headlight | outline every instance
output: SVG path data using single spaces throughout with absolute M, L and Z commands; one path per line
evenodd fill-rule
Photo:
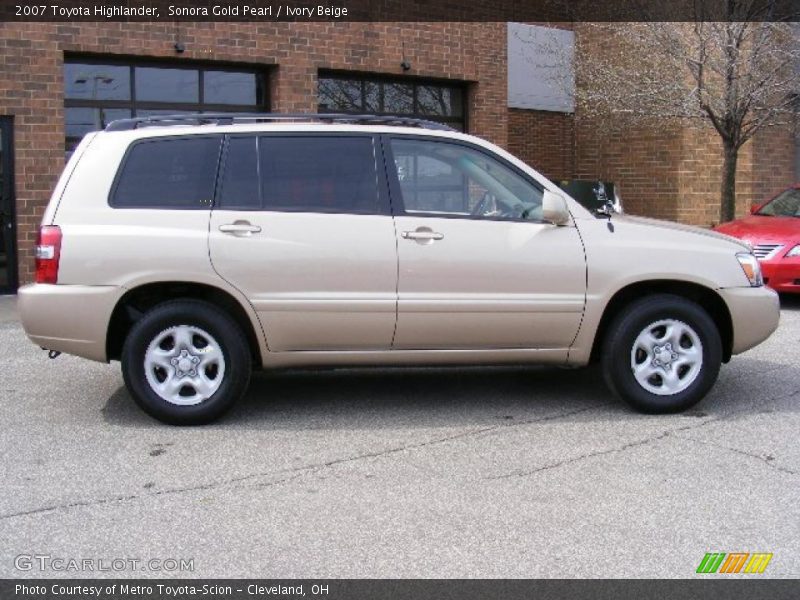
M 760 264 L 754 255 L 747 253 L 737 253 L 736 256 L 751 286 L 756 287 L 763 285 L 763 279 Z
M 785 258 L 800 256 L 800 244 L 799 244 L 795 246 L 785 255 Z

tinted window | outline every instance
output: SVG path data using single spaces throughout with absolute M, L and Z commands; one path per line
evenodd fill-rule
M 251 73 L 232 72 L 208 70 L 204 74 L 204 103 L 211 104 L 254 105 L 258 103 L 257 77 Z
M 93 131 L 105 128 L 110 122 L 120 119 L 131 118 L 131 109 L 75 107 L 65 109 L 65 132 L 68 145 L 74 148 L 85 134 Z
M 322 111 L 353 111 L 362 110 L 362 89 L 361 82 L 357 80 L 343 79 L 333 79 L 325 78 L 318 81 L 318 97 L 319 109 Z
M 383 85 L 384 97 L 384 111 L 391 114 L 414 114 L 413 86 L 406 84 L 390 84 L 388 83 Z
M 495 219 L 528 220 L 541 220 L 542 191 L 516 172 L 498 160 L 483 152 L 460 144 L 412 139 L 393 139 L 391 143 L 397 177 L 404 206 L 406 213 L 456 215 Z
M 309 137 L 270 137 L 259 138 L 259 154 L 263 204 L 266 210 L 289 210 L 293 211 L 373 213 L 379 212 L 377 179 L 372 139 L 367 137 L 335 137 L 331 136 Z
M 260 208 L 261 204 L 258 177 L 257 150 L 257 137 L 234 137 L 229 139 L 219 201 L 220 205 L 224 209 Z
M 263 76 L 255 70 L 243 70 L 189 65 L 183 62 L 149 66 L 132 63 L 114 62 L 110 58 L 106 63 L 67 58 L 63 66 L 66 140 L 65 145 L 68 157 L 86 132 L 104 128 L 110 121 L 122 118 L 155 116 L 201 112 L 268 112 L 267 87 Z
M 430 116 L 461 116 L 463 113 L 462 98 L 463 95 L 460 90 L 439 86 L 426 85 L 418 87 L 418 113 Z
M 406 116 L 440 121 L 458 130 L 464 130 L 465 121 L 464 98 L 465 88 L 460 84 L 453 84 L 415 81 L 402 78 L 372 77 L 368 76 L 358 77 L 347 74 L 328 74 L 321 72 L 318 79 L 318 108 L 319 112 L 371 113 Z
M 112 202 L 114 207 L 191 208 L 210 208 L 213 196 L 221 138 L 194 138 L 147 141 L 136 143 L 129 152 L 123 166 L 123 170 L 118 179 Z
M 66 99 L 82 99 L 94 101 L 101 100 L 128 100 L 131 96 L 129 68 L 124 66 L 80 63 L 64 63 L 64 91 Z
M 135 67 L 135 74 L 136 96 L 137 101 L 158 101 L 178 103 L 183 102 L 195 103 L 199 101 L 199 71 L 186 69 L 168 68 Z

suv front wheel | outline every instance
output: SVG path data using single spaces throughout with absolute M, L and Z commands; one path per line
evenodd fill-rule
M 127 387 L 137 404 L 146 412 L 162 422 L 178 425 L 191 425 L 208 423 L 220 417 L 245 393 L 251 373 L 251 360 L 246 339 L 237 323 L 227 315 L 208 303 L 192 300 L 177 300 L 161 304 L 148 311 L 132 328 L 125 341 L 121 358 L 123 377 Z
M 702 307 L 681 297 L 667 294 L 659 294 L 644 298 L 629 305 L 615 318 L 608 330 L 602 349 L 602 364 L 604 376 L 611 390 L 636 409 L 648 413 L 669 413 L 682 411 L 694 405 L 704 397 L 717 379 L 722 360 L 722 346 L 719 332 L 714 322 Z

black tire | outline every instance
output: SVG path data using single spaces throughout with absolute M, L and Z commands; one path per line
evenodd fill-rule
M 221 417 L 244 393 L 248 386 L 252 368 L 250 352 L 246 338 L 238 324 L 229 316 L 211 304 L 195 300 L 177 300 L 158 304 L 133 325 L 124 343 L 121 360 L 123 377 L 127 388 L 140 408 L 153 417 L 165 423 L 175 425 L 197 425 L 209 423 Z M 207 397 L 195 404 L 180 405 L 162 398 L 149 383 L 145 360 L 148 346 L 168 329 L 182 326 L 187 326 L 201 330 L 212 336 L 224 358 L 223 367 L 216 371 L 222 382 L 213 382 L 217 389 Z M 177 378 L 179 367 L 175 367 L 175 372 L 168 376 Z M 189 391 L 195 390 L 189 385 Z
M 719 332 L 714 322 L 705 310 L 697 304 L 678 296 L 667 294 L 657 294 L 638 300 L 627 306 L 616 316 L 608 328 L 603 342 L 601 362 L 605 380 L 612 391 L 636 410 L 647 413 L 673 413 L 683 411 L 699 402 L 708 392 L 717 379 L 722 361 L 722 345 Z M 696 355 L 702 355 L 702 362 L 693 372 L 691 367 L 682 365 L 675 369 L 674 374 L 684 373 L 686 378 L 675 384 L 676 389 L 686 386 L 675 393 L 669 393 L 667 382 L 657 373 L 642 384 L 637 380 L 632 363 L 644 365 L 648 370 L 660 370 L 666 374 L 671 366 L 666 369 L 661 365 L 652 369 L 656 355 L 639 350 L 633 356 L 634 346 L 639 335 L 651 325 L 663 320 L 688 325 L 702 344 L 702 353 L 697 351 Z M 683 347 L 678 352 L 691 351 L 693 345 L 689 336 L 683 336 L 681 342 Z M 659 349 L 659 356 L 666 356 L 663 343 L 659 339 L 653 347 Z M 645 388 L 646 383 L 661 390 L 661 395 Z M 658 328 L 654 328 L 657 335 L 662 331 Z

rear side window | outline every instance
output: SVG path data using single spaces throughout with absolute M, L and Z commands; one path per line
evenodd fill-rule
M 189 137 L 191 138 L 147 140 L 133 145 L 124 162 L 111 198 L 111 205 L 118 208 L 150 208 L 175 209 L 210 208 L 213 197 L 221 141 L 222 137 Z
M 380 201 L 373 139 L 368 136 L 265 136 L 230 139 L 220 195 L 221 208 L 259 209 L 270 211 L 320 212 L 371 214 L 382 213 Z
M 267 210 L 322 212 L 369 213 L 379 212 L 377 181 L 372 139 L 367 137 L 345 137 L 321 136 L 317 137 L 260 137 L 259 142 L 259 153 L 263 207 Z

